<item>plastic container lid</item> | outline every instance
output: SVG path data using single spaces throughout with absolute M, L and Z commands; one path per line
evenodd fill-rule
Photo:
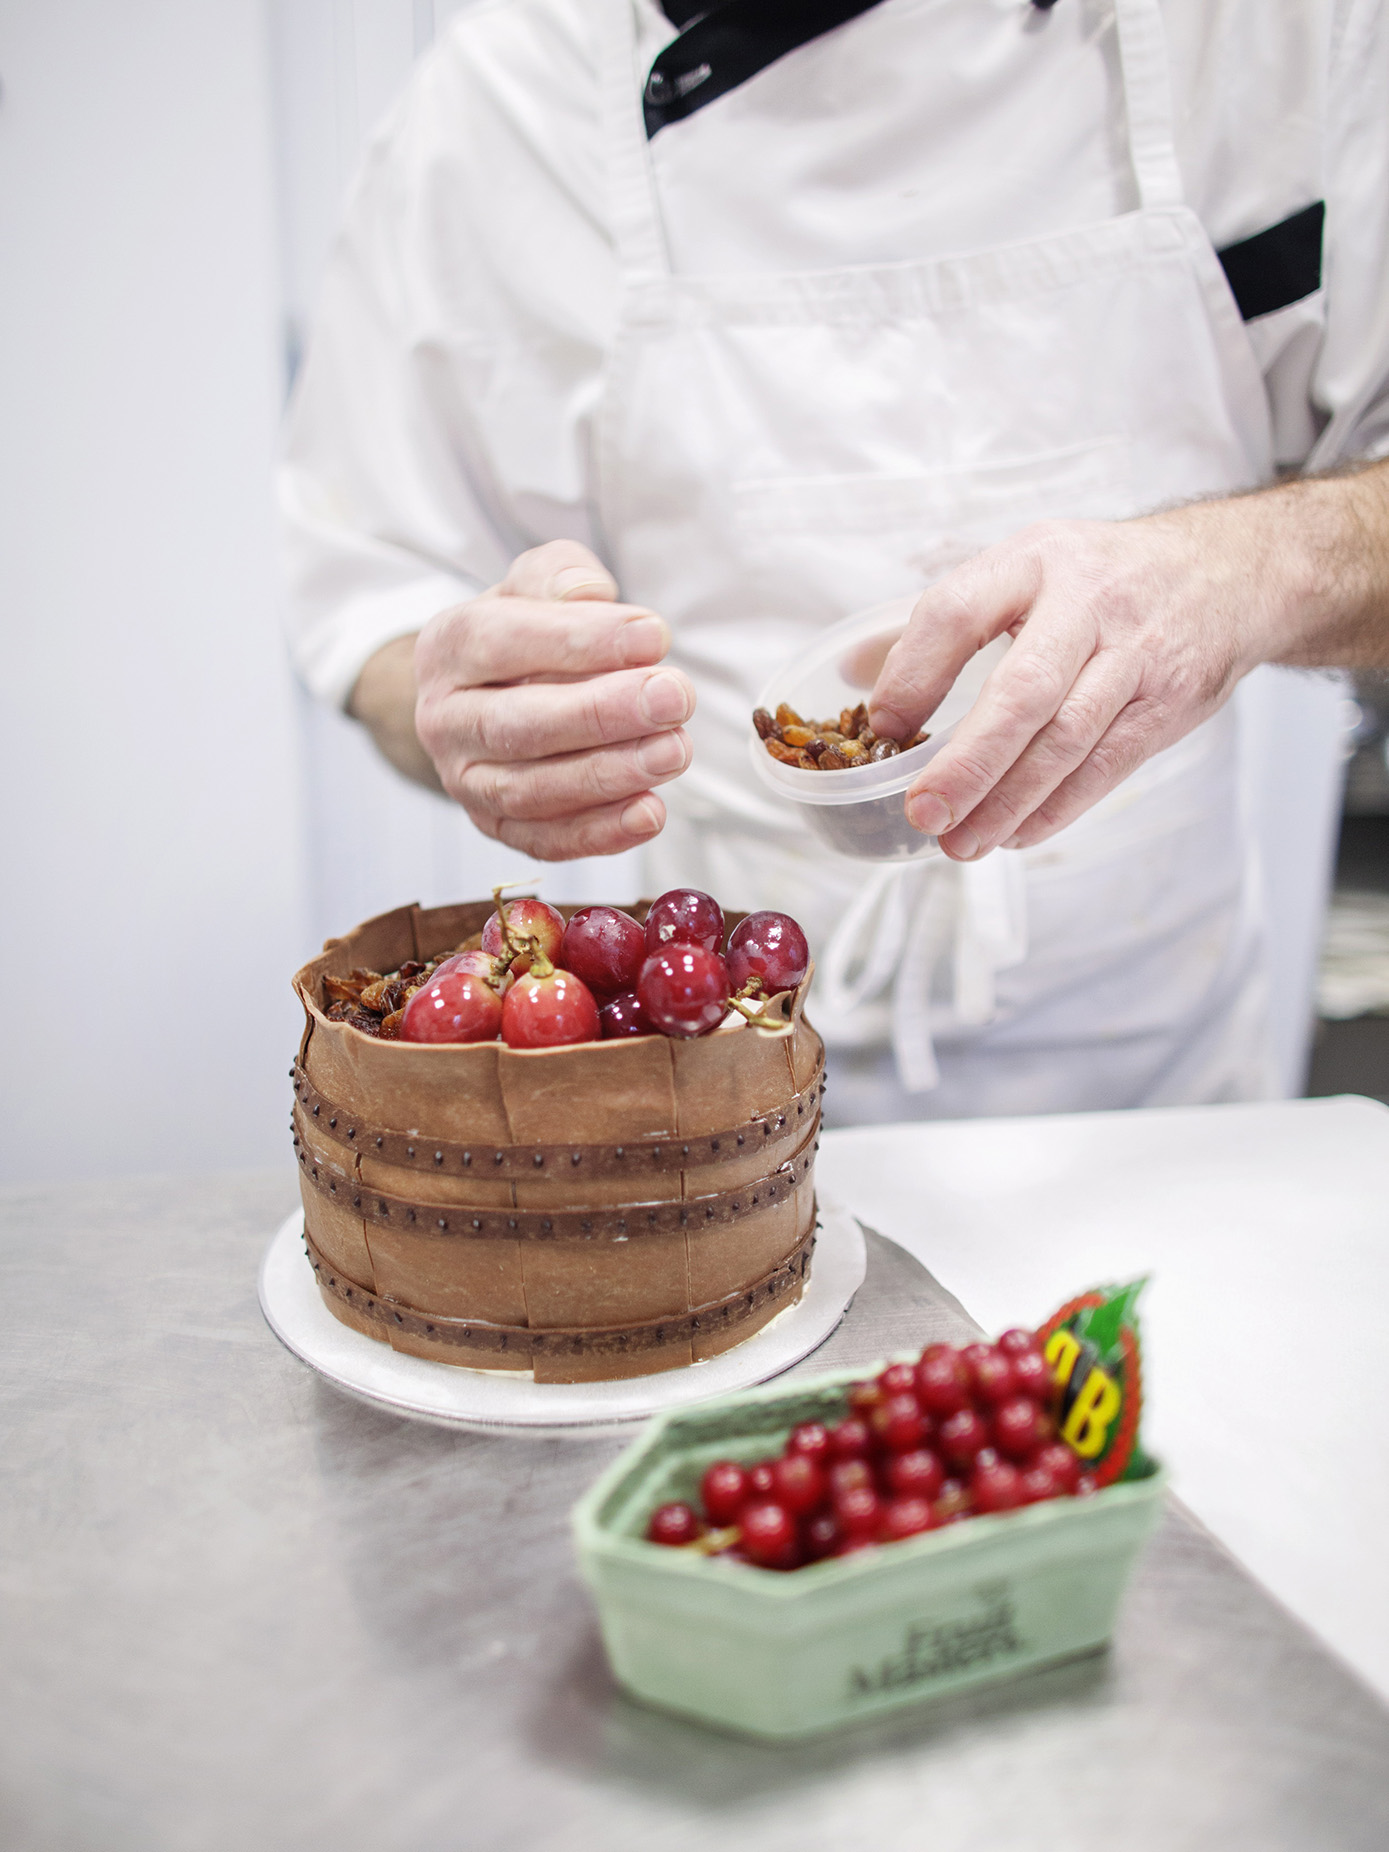
M 987 646 L 972 658 L 923 727 L 931 736 L 920 745 L 884 761 L 825 773 L 786 765 L 772 757 L 750 723 L 749 748 L 754 771 L 765 787 L 799 807 L 804 821 L 821 840 L 843 855 L 873 862 L 909 862 L 940 853 L 936 838 L 914 830 L 904 816 L 904 793 L 947 742 L 976 699 L 987 677 L 1010 645 L 1005 636 Z M 773 712 L 783 701 L 807 718 L 822 718 L 858 704 L 870 690 L 888 650 L 905 629 L 916 599 L 906 597 L 855 615 L 825 631 L 814 647 L 782 665 L 767 683 L 756 704 Z

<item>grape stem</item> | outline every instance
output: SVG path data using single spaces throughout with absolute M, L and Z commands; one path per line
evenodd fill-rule
M 750 1025 L 763 1031 L 785 1035 L 789 1033 L 790 1025 L 783 1019 L 756 1008 L 752 1000 L 761 996 L 762 986 L 760 978 L 755 974 L 750 976 L 744 985 L 729 1000 L 730 1006 L 738 1012 Z
M 504 950 L 494 958 L 494 989 L 501 984 L 516 957 L 529 956 L 531 960 L 531 974 L 543 978 L 553 975 L 554 969 L 539 940 L 532 935 L 520 933 L 513 929 L 507 911 L 507 903 L 503 898 L 506 887 L 524 885 L 518 882 L 496 885 L 492 891 L 501 928 Z M 536 897 L 532 894 L 514 896 L 517 899 Z

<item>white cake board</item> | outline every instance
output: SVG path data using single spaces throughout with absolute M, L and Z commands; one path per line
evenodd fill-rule
M 572 1384 L 537 1383 L 521 1372 L 482 1371 L 403 1355 L 339 1322 L 325 1306 L 304 1249 L 302 1212 L 288 1216 L 268 1246 L 259 1274 L 259 1300 L 268 1325 L 285 1346 L 341 1389 L 373 1405 L 417 1419 L 464 1428 L 511 1428 L 541 1431 L 589 1429 L 644 1419 L 652 1414 L 758 1384 L 781 1373 L 810 1353 L 835 1329 L 866 1274 L 866 1247 L 859 1223 L 821 1194 L 816 1245 L 809 1280 L 802 1297 L 749 1339 L 717 1357 L 658 1374 L 607 1382 Z

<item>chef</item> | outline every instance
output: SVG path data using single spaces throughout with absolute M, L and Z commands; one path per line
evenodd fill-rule
M 808 924 L 822 964 L 816 1011 L 867 1116 L 968 1115 L 1259 1098 L 1271 1091 L 1265 941 L 1236 787 L 1235 717 L 1223 699 L 1241 672 L 1336 596 L 1327 548 L 1345 544 L 1377 473 L 1256 493 L 1279 478 L 1389 455 L 1389 17 L 1379 0 L 852 0 L 665 0 L 491 0 L 457 20 L 371 148 L 350 203 L 295 400 L 282 483 L 297 660 L 311 688 L 361 718 L 393 763 L 461 803 L 482 830 L 542 859 L 644 849 L 650 886 L 697 884 L 736 906 L 782 906 Z M 831 857 L 748 782 L 745 740 L 755 694 L 822 629 L 855 610 L 921 595 L 870 700 L 883 731 L 914 727 L 978 644 L 1007 630 L 1015 640 L 962 736 L 908 796 L 908 816 L 948 853 L 904 872 Z

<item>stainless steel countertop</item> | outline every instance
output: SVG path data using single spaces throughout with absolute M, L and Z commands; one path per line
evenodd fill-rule
M 259 1317 L 254 1279 L 261 1250 L 295 1198 L 292 1177 L 154 1180 L 4 1193 L 0 1261 L 6 1324 L 0 1371 L 0 1451 L 7 1483 L 0 1519 L 0 1837 L 7 1852 L 298 1852 L 445 1852 L 682 1852 L 755 1844 L 761 1852 L 1020 1852 L 1130 1848 L 1319 1852 L 1389 1845 L 1389 1712 L 1179 1510 L 1170 1513 L 1137 1576 L 1113 1652 L 806 1745 L 773 1749 L 723 1737 L 642 1709 L 614 1690 L 568 1544 L 567 1509 L 622 1440 L 531 1439 L 451 1432 L 395 1419 L 342 1397 L 280 1348 Z M 871 1236 L 869 1276 L 845 1322 L 803 1371 L 851 1363 L 966 1328 L 962 1311 L 905 1252 Z

